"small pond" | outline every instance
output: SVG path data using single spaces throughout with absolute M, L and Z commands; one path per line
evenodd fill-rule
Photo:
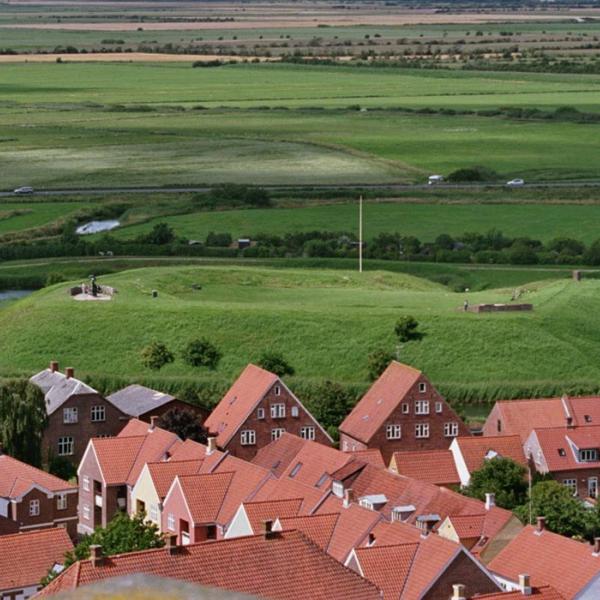
M 121 223 L 117 220 L 104 220 L 100 221 L 92 221 L 80 226 L 76 230 L 77 235 L 84 235 L 93 234 L 105 231 L 109 231 L 118 227 Z

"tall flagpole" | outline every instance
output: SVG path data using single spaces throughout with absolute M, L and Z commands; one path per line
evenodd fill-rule
M 359 199 L 359 272 L 362 273 L 363 271 L 363 199 L 362 194 Z

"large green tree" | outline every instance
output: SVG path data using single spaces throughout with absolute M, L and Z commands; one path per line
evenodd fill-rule
M 190 409 L 184 409 L 175 407 L 165 412 L 158 420 L 158 426 L 174 433 L 179 436 L 182 440 L 189 439 L 206 445 L 208 435 L 206 430 L 203 425 L 202 419 L 197 413 Z
M 46 421 L 46 413 L 43 394 L 38 387 L 31 384 L 26 380 L 8 380 L 0 383 L 0 440 L 4 452 L 15 458 L 36 466 L 40 466 L 42 461 L 42 436 Z

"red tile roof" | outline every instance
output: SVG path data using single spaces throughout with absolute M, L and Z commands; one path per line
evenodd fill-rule
M 304 445 L 306 441 L 299 437 L 289 433 L 283 433 L 278 439 L 259 449 L 257 453 L 251 462 L 258 465 L 271 470 L 277 478 L 280 476 Z
M 0 536 L 0 591 L 37 585 L 54 565 L 62 565 L 64 561 L 64 553 L 73 550 L 73 544 L 64 528 L 49 528 L 23 533 Z
M 366 462 L 378 467 L 384 468 L 387 466 L 384 461 L 381 452 L 378 448 L 370 448 L 363 450 L 359 450 L 348 452 L 348 454 L 352 456 L 359 461 Z
M 161 500 L 164 499 L 176 475 L 188 475 L 197 474 L 203 463 L 203 460 L 188 460 L 186 461 L 179 461 L 157 462 L 147 463 L 148 470 L 158 496 Z
M 176 476 L 176 481 L 180 487 L 194 524 L 223 523 L 219 516 L 233 479 L 235 473 L 220 473 Z
M 426 451 L 407 451 L 394 453 L 390 465 L 390 469 L 402 475 L 431 483 L 437 485 L 456 485 L 460 484 L 460 480 L 456 467 L 452 453 L 448 450 L 430 450 Z
M 225 447 L 255 408 L 260 401 L 269 390 L 278 380 L 278 376 L 250 363 L 244 370 L 206 420 L 204 426 L 213 434 L 217 436 L 217 443 L 221 448 Z
M 577 541 L 545 530 L 539 534 L 533 526 L 527 526 L 487 565 L 491 571 L 503 577 L 516 582 L 520 573 L 528 573 L 531 578 L 531 584 L 535 586 L 550 585 L 567 598 L 573 598 L 594 579 L 600 575 L 600 557 L 593 555 L 593 549 L 589 544 Z
M 288 478 L 267 480 L 251 498 L 255 501 L 302 498 L 303 500 L 299 514 L 306 515 L 312 512 L 315 507 L 319 505 L 325 496 L 329 494 L 329 488 L 323 490 L 300 483 Z
M 278 533 L 271 540 L 261 536 L 250 536 L 185 546 L 172 556 L 164 548 L 131 553 L 105 558 L 102 566 L 93 567 L 89 560 L 74 564 L 43 590 L 38 597 L 46 596 L 111 577 L 115 577 L 139 572 L 197 583 L 209 586 L 246 593 L 273 600 L 297 600 L 304 597 L 313 600 L 329 600 L 333 597 L 349 600 L 380 600 L 380 593 L 377 588 L 321 551 L 318 547 L 297 531 Z
M 276 524 L 280 530 L 286 531 L 297 530 L 301 532 L 324 551 L 326 551 L 329 545 L 339 518 L 339 513 L 325 514 L 279 518 Z
M 357 440 L 368 443 L 373 435 L 377 432 L 385 421 L 421 376 L 421 371 L 395 361 L 393 361 L 371 387 L 341 424 L 339 430 Z
M 412 525 L 398 521 L 391 522 L 387 521 L 379 521 L 371 531 L 377 545 L 384 545 L 384 546 L 418 542 L 421 538 L 423 532 L 418 528 Z
M 532 598 L 535 600 L 568 600 L 556 590 L 550 586 L 541 586 L 539 587 L 533 587 L 530 595 L 524 596 L 520 590 L 516 590 L 511 592 L 499 592 L 473 596 L 470 600 L 522 600 L 525 598 Z
M 543 429 L 535 429 L 532 433 L 536 438 L 548 468 L 550 472 L 583 469 L 600 469 L 600 460 L 585 462 L 580 461 L 577 453 L 579 449 L 600 449 L 600 426 L 591 426 L 568 428 L 564 427 Z M 539 463 L 538 457 L 534 455 L 534 460 Z
M 497 455 L 503 458 L 508 458 L 524 466 L 528 465 L 523 449 L 522 443 L 518 435 L 510 435 L 506 436 L 480 437 L 475 436 L 456 437 L 454 443 L 458 445 L 470 474 L 482 467 L 486 458 L 491 458 Z
M 9 456 L 5 454 L 0 454 L 0 497 L 9 498 L 15 498 L 19 497 L 31 489 L 32 486 L 38 486 L 50 492 L 68 491 L 77 488 L 68 482 Z
M 205 458 L 207 448 L 206 446 L 190 439 L 186 439 L 181 444 L 177 445 L 171 453 L 170 461 L 191 460 L 197 460 Z
M 279 518 L 290 517 L 294 517 L 298 514 L 303 502 L 303 498 L 287 499 L 248 502 L 242 504 L 253 532 L 257 534 L 262 532 L 265 521 L 274 521 Z

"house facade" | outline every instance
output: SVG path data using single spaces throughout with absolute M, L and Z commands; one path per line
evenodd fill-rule
M 340 447 L 342 451 L 351 452 L 375 448 L 380 450 L 385 463 L 389 464 L 394 452 L 420 450 L 448 449 L 453 439 L 459 435 L 466 436 L 470 435 L 469 429 L 430 382 L 425 375 L 418 370 L 406 365 L 393 361 L 379 378 L 371 387 L 340 426 Z
M 278 376 L 252 364 L 247 366 L 233 385 L 205 422 L 205 426 L 216 439 L 219 449 L 246 460 L 251 460 L 259 449 L 278 439 L 285 432 L 294 434 L 304 439 L 318 442 L 327 445 L 332 445 L 333 440 Z

